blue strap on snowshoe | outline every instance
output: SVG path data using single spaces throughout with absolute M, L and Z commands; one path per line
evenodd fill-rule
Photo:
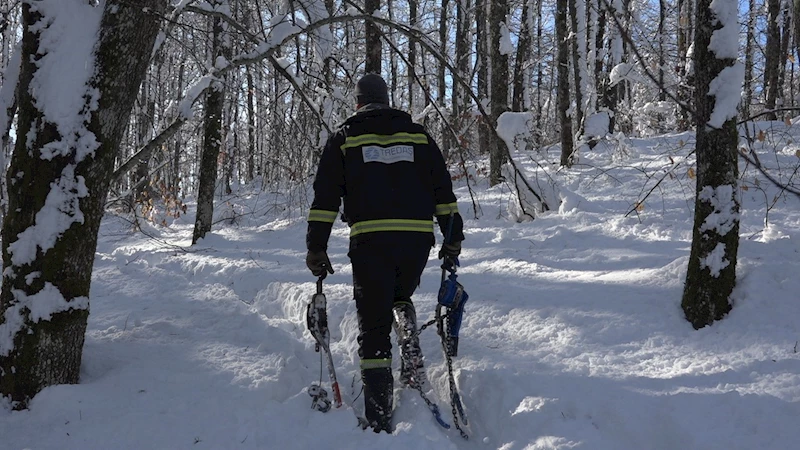
M 446 422 L 445 422 L 437 405 L 433 403 L 429 406 L 430 411 L 433 413 L 435 419 L 438 423 L 441 426 L 446 429 L 450 429 L 451 425 Z
M 448 351 L 449 356 L 457 356 L 459 332 L 462 322 L 464 310 L 464 306 L 469 297 L 463 286 L 457 280 L 457 274 L 452 270 L 448 277 L 442 281 L 438 296 L 438 303 L 447 309 L 447 325 Z

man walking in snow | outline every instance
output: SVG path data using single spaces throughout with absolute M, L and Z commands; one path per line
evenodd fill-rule
M 411 297 L 417 287 L 435 241 L 433 219 L 434 214 L 443 235 L 452 237 L 444 243 L 439 255 L 448 264 L 454 264 L 461 248 L 463 222 L 459 214 L 450 176 L 439 148 L 422 126 L 414 123 L 408 113 L 390 108 L 387 85 L 378 74 L 366 74 L 356 84 L 356 110 L 327 141 L 322 154 L 313 187 L 315 194 L 308 218 L 306 265 L 316 277 L 334 272 L 326 251 L 327 244 L 342 198 L 345 204 L 342 219 L 350 225 L 349 255 L 353 269 L 353 285 L 360 331 L 358 338 L 366 420 L 375 432 L 392 432 L 391 424 L 393 385 L 390 331 L 394 326 L 401 354 L 401 383 L 413 387 L 426 384 L 422 356 L 417 335 L 416 314 Z

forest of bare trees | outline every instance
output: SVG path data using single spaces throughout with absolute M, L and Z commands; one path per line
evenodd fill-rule
M 512 154 L 495 128 L 500 116 L 508 112 L 527 113 L 532 127 L 526 148 L 545 165 L 571 167 L 600 140 L 619 135 L 646 136 L 693 129 L 708 121 L 709 106 L 697 106 L 708 97 L 709 68 L 720 71 L 724 67 L 695 59 L 715 57 L 696 47 L 722 19 L 708 14 L 708 0 L 636 0 L 408 0 L 283 0 L 185 0 L 165 2 L 154 0 L 60 0 L 86 7 L 105 8 L 96 50 L 96 71 L 91 83 L 101 91 L 101 100 L 86 128 L 105 140 L 93 163 L 64 154 L 63 161 L 32 158 L 60 136 L 41 116 L 39 104 L 31 101 L 26 85 L 37 69 L 28 61 L 37 56 L 38 1 L 0 0 L 0 48 L 3 169 L 12 168 L 2 187 L 4 271 L 2 305 L 5 312 L 19 302 L 20 289 L 30 296 L 54 285 L 67 302 L 87 296 L 98 223 L 106 208 L 164 225 L 167 217 L 186 213 L 187 198 L 198 201 L 194 243 L 214 227 L 215 196 L 244 185 L 296 193 L 295 204 L 271 205 L 279 209 L 303 206 L 305 185 L 312 177 L 321 144 L 332 129 L 354 110 L 353 85 L 363 73 L 380 72 L 389 84 L 392 103 L 426 125 L 437 139 L 455 174 L 484 176 L 491 186 L 505 181 L 503 166 L 517 170 Z M 738 19 L 738 56 L 745 74 L 738 117 L 729 117 L 721 130 L 728 135 L 713 140 L 728 155 L 721 169 L 714 161 L 706 167 L 726 170 L 737 165 L 736 122 L 758 117 L 781 121 L 795 115 L 800 87 L 795 61 L 800 55 L 800 10 L 789 0 L 751 0 L 741 4 L 728 0 Z M 46 188 L 65 169 L 55 164 L 74 165 L 93 193 L 79 200 L 86 220 L 69 228 L 50 251 L 40 249 L 35 260 L 17 263 L 7 249 L 30 224 L 46 198 Z M 30 339 L 17 338 L 13 352 L 0 353 L 0 392 L 23 402 L 46 384 L 74 381 L 80 352 L 69 361 L 72 373 L 43 373 L 35 366 L 23 385 L 8 375 L 19 361 L 36 357 L 41 330 Z M 58 313 L 82 332 L 87 316 L 80 308 Z M 60 265 L 66 257 L 59 244 L 74 250 L 74 234 L 95 236 L 70 254 L 76 262 Z M 706 313 L 692 324 L 700 326 L 720 316 Z M 560 147 L 560 159 L 548 162 L 547 149 Z M 552 207 L 544 196 L 531 216 Z M 33 123 L 40 132 L 33 143 L 26 139 Z M 23 310 L 21 327 L 37 328 Z M 135 46 L 113 53 L 118 40 Z M 37 173 L 35 179 L 15 178 L 17 173 Z M 42 273 L 35 283 L 29 283 L 31 273 Z M 698 136 L 698 162 L 704 153 Z M 735 183 L 735 177 L 713 183 Z M 540 194 L 528 183 L 521 187 Z M 58 283 L 70 276 L 69 287 Z

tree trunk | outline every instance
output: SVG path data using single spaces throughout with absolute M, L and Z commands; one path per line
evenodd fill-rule
M 793 0 L 793 20 L 794 38 L 793 45 L 795 54 L 797 59 L 800 60 L 800 0 Z M 754 11 L 750 14 L 755 14 L 755 8 L 754 6 L 755 0 L 750 0 L 751 4 L 751 11 Z
M 472 7 L 471 0 L 456 1 L 456 20 L 455 49 L 456 67 L 459 76 L 465 79 L 469 79 L 469 73 L 470 51 L 472 41 L 470 34 L 471 28 L 469 24 L 470 11 Z M 463 136 L 466 132 L 464 124 L 468 122 L 465 117 L 469 107 L 469 97 L 466 93 L 465 88 L 458 83 L 454 82 L 452 88 L 452 98 L 453 124 L 459 134 L 459 141 L 455 144 L 463 149 L 465 140 Z
M 248 65 L 246 68 L 247 92 L 248 141 L 247 170 L 247 181 L 249 182 L 254 180 L 255 176 L 255 155 L 256 151 L 255 130 L 256 126 L 255 119 L 255 113 L 254 94 L 255 88 L 251 69 Z
M 567 0 L 557 0 L 556 5 L 556 13 L 555 22 L 557 46 L 557 63 L 558 83 L 557 94 L 558 114 L 560 129 L 560 139 L 562 148 L 561 153 L 561 165 L 568 167 L 572 165 L 572 156 L 574 144 L 573 140 L 571 119 L 568 115 L 570 103 L 569 74 L 569 47 L 567 17 Z
M 583 69 L 586 63 L 584 43 L 581 38 L 585 36 L 585 21 L 580 19 L 585 17 L 585 0 L 572 0 L 568 2 L 569 6 L 569 14 L 571 17 L 571 27 L 570 40 L 572 56 L 572 61 L 575 84 L 575 124 L 578 129 L 578 136 L 582 135 L 584 99 L 585 97 L 583 77 L 585 73 Z
M 603 68 L 603 63 L 606 53 L 604 44 L 608 10 L 604 5 L 605 0 L 598 0 L 597 23 L 597 28 L 595 38 L 595 48 L 596 52 L 594 61 L 595 85 L 597 90 L 596 99 L 596 108 L 601 107 L 600 99 L 604 97 L 607 86 L 606 77 Z
M 786 81 L 786 61 L 790 51 L 789 48 L 789 43 L 792 33 L 792 18 L 788 3 L 783 5 L 783 23 L 780 49 L 778 55 L 778 68 L 777 99 L 779 100 L 780 106 L 790 106 L 785 103 L 784 89 Z
M 491 106 L 492 126 L 496 126 L 500 115 L 508 110 L 508 86 L 509 78 L 508 49 L 504 48 L 501 42 L 501 30 L 505 29 L 505 33 L 508 33 L 506 23 L 508 12 L 508 4 L 506 0 L 492 0 L 490 4 L 490 13 L 489 22 L 490 36 L 491 80 Z M 496 133 L 492 133 L 490 148 L 490 185 L 494 186 L 502 181 L 502 165 L 506 160 L 508 150 L 504 141 L 498 137 Z
M 678 99 L 683 105 L 691 108 L 691 102 L 692 96 L 691 92 L 692 80 L 692 74 L 687 73 L 687 64 L 689 60 L 689 50 L 692 32 L 691 17 L 693 13 L 691 6 L 693 0 L 678 0 L 678 34 L 677 38 L 678 52 L 678 62 L 677 66 L 678 84 Z M 692 120 L 687 108 L 678 108 L 678 131 L 685 131 L 690 128 Z
M 542 131 L 543 125 L 544 105 L 542 92 L 544 91 L 544 81 L 543 44 L 543 31 L 542 10 L 543 0 L 536 0 L 536 15 L 537 19 L 535 48 L 536 60 L 536 120 L 535 145 L 538 147 L 543 144 L 544 133 Z
M 483 101 L 488 101 L 490 97 L 489 72 L 489 45 L 487 9 L 487 4 L 488 0 L 476 0 L 476 50 L 477 80 L 477 97 Z M 483 154 L 490 152 L 491 145 L 490 140 L 491 133 L 490 126 L 484 119 L 480 119 L 478 125 L 478 148 L 480 153 Z
M 524 63 L 528 60 L 531 43 L 531 34 L 529 16 L 529 4 L 531 0 L 524 0 L 522 8 L 520 30 L 516 52 L 515 63 L 512 80 L 513 89 L 512 92 L 512 100 L 511 111 L 523 111 L 525 106 L 524 104 L 525 92 L 524 76 L 526 68 Z
M 729 74 L 742 68 L 735 69 L 736 43 L 729 44 L 730 48 L 719 57 L 720 45 L 715 50 L 717 54 L 708 49 L 712 33 L 722 27 L 710 6 L 713 0 L 698 0 L 695 46 L 696 114 L 697 142 L 696 146 L 697 166 L 695 212 L 692 244 L 682 304 L 687 319 L 697 330 L 720 319 L 731 309 L 730 296 L 735 284 L 735 274 L 739 237 L 739 202 L 737 192 L 738 167 L 737 162 L 738 133 L 736 128 L 735 111 L 728 112 L 725 118 L 711 117 L 716 105 L 715 96 L 708 90 L 712 82 L 723 70 L 730 71 L 724 82 L 731 83 L 735 78 Z M 735 92 L 740 92 L 740 86 Z
M 399 83 L 398 74 L 398 58 L 397 53 L 393 51 L 390 57 L 390 72 L 389 93 L 391 104 L 396 106 L 398 105 L 397 94 L 397 88 Z M 392 0 L 387 0 L 388 17 L 390 21 L 394 21 L 395 17 Z M 396 35 L 393 31 L 391 34 L 390 32 L 391 45 L 397 48 Z
M 217 176 L 218 159 L 222 145 L 222 121 L 224 102 L 223 84 L 216 80 L 206 94 L 204 109 L 205 114 L 203 127 L 204 131 L 202 152 L 200 160 L 199 173 L 199 184 L 197 196 L 197 210 L 192 243 L 194 244 L 211 230 L 213 219 L 213 205 Z M 212 23 L 211 62 L 215 61 L 222 54 L 223 26 L 220 18 L 215 17 L 211 19 Z M 217 0 L 216 4 L 220 4 L 222 0 Z
M 25 408 L 30 398 L 49 385 L 79 382 L 82 351 L 88 315 L 90 285 L 98 233 L 115 161 L 137 91 L 145 73 L 158 29 L 163 2 L 156 0 L 107 0 L 99 26 L 98 42 L 94 50 L 96 72 L 88 84 L 99 95 L 93 96 L 87 91 L 85 109 L 74 113 L 86 117 L 85 128 L 76 131 L 87 134 L 62 136 L 56 124 L 44 113 L 31 83 L 43 55 L 38 53 L 41 33 L 46 19 L 24 2 L 23 61 L 19 88 L 19 116 L 17 133 L 23 136 L 36 129 L 35 138 L 18 140 L 8 173 L 10 201 L 9 213 L 3 222 L 2 237 L 4 275 L 2 283 L 0 337 L 0 395 L 9 396 L 17 408 Z M 44 230 L 36 217 L 47 213 L 60 230 Z M 88 14 L 97 12 L 81 1 L 73 1 L 75 8 L 86 8 Z M 60 83 L 59 79 L 52 77 L 47 82 Z
M 741 106 L 743 118 L 748 118 L 751 114 L 750 109 L 752 105 L 753 95 L 753 86 L 752 84 L 753 78 L 755 51 L 755 32 L 757 12 L 756 0 L 748 0 L 748 7 L 749 5 L 745 48 L 745 59 L 744 96 L 744 100 Z M 795 3 L 800 6 L 800 0 Z M 800 56 L 800 50 L 797 55 Z
M 586 67 L 587 71 L 594 71 L 597 58 L 597 38 L 599 22 L 598 7 L 598 0 L 588 0 L 586 10 Z M 597 109 L 597 74 L 593 75 L 587 74 L 585 80 L 587 95 L 585 116 L 590 117 Z
M 665 74 L 664 69 L 666 58 L 666 43 L 667 39 L 665 35 L 665 25 L 667 18 L 667 0 L 659 0 L 659 11 L 658 34 L 658 57 L 659 59 L 658 74 L 659 101 L 666 101 L 667 95 L 665 84 Z
M 621 30 L 619 24 L 625 23 L 623 14 L 624 8 L 621 0 L 614 0 L 607 3 L 607 12 L 611 17 L 611 27 L 609 31 L 609 52 L 608 57 L 609 65 L 607 73 L 610 73 L 612 69 L 622 62 L 624 58 L 624 52 L 622 35 L 625 30 Z M 624 92 L 624 87 L 625 81 L 623 80 L 612 86 L 609 85 L 610 81 L 607 76 L 604 81 L 606 85 L 604 90 L 604 94 L 601 100 L 603 107 L 609 112 L 609 132 L 614 133 L 617 120 L 616 116 L 620 99 Z
M 767 29 L 764 70 L 764 91 L 766 94 L 765 106 L 766 110 L 770 111 L 775 109 L 778 96 L 779 85 L 780 55 L 780 26 L 778 22 L 778 16 L 780 12 L 780 0 L 767 0 L 768 17 L 767 18 Z M 776 120 L 777 116 L 773 111 L 766 115 L 767 120 Z
M 368 19 L 365 24 L 365 34 L 366 56 L 365 73 L 370 73 L 381 74 L 382 46 L 379 26 Z M 380 9 L 380 0 L 365 0 L 365 11 L 369 14 L 373 14 Z
M 448 10 L 449 0 L 441 0 L 441 5 L 439 23 L 439 48 L 442 55 L 446 57 L 447 53 L 448 31 Z M 445 101 L 447 88 L 446 75 L 446 61 L 437 61 L 438 65 L 437 82 L 437 102 L 440 108 L 447 106 Z M 449 157 L 450 149 L 452 146 L 452 138 L 451 134 L 448 130 L 448 124 L 444 118 L 442 118 L 441 125 L 441 151 L 446 161 Z
M 408 64 L 407 68 L 408 90 L 408 105 L 409 111 L 413 112 L 414 101 L 416 86 L 414 74 L 415 74 L 416 57 L 417 53 L 416 48 L 416 44 L 413 39 L 409 39 L 408 44 Z M 416 26 L 417 22 L 417 0 L 409 0 L 409 24 L 412 28 Z

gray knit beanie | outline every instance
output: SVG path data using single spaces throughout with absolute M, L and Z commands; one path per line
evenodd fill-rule
M 379 103 L 389 105 L 388 86 L 382 77 L 374 73 L 370 73 L 362 77 L 356 84 L 355 92 L 357 103 L 361 105 L 365 105 L 371 103 Z

